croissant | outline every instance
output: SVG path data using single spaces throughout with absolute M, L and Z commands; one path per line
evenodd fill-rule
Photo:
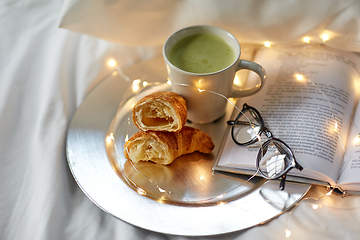
M 145 161 L 151 161 L 160 164 L 167 165 L 173 162 L 179 156 L 197 151 L 204 153 L 209 153 L 213 150 L 215 146 L 211 138 L 205 133 L 195 128 L 184 126 L 180 132 L 161 132 L 157 131 L 137 132 L 124 144 L 124 154 L 126 159 L 129 159 L 134 162 Z
M 143 131 L 153 130 L 154 131 L 162 131 L 175 132 L 180 131 L 185 124 L 187 119 L 187 114 L 186 101 L 181 96 L 174 92 L 166 92 L 155 92 L 140 99 L 135 105 L 133 109 L 133 121 L 137 128 Z

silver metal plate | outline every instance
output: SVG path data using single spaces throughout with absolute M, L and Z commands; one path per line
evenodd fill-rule
M 287 182 L 285 191 L 278 190 L 278 181 L 267 182 L 260 178 L 256 177 L 247 182 L 248 176 L 238 175 L 230 175 L 211 171 L 215 161 L 226 127 L 225 121 L 230 117 L 232 111 L 230 103 L 227 108 L 226 115 L 212 124 L 200 125 L 187 125 L 197 127 L 209 134 L 214 141 L 216 146 L 212 154 L 205 154 L 195 153 L 183 156 L 177 159 L 169 166 L 162 166 L 150 163 L 131 164 L 124 159 L 122 147 L 127 138 L 138 130 L 133 126 L 131 119 L 132 104 L 144 96 L 153 91 L 170 89 L 164 84 L 148 87 L 144 91 L 132 95 L 119 106 L 126 91 L 132 84 L 131 80 L 138 79 L 149 82 L 166 81 L 166 72 L 162 57 L 141 62 L 121 72 L 115 71 L 104 79 L 88 95 L 75 114 L 69 127 L 66 144 L 68 164 L 75 179 L 82 190 L 95 204 L 106 212 L 126 222 L 142 228 L 162 233 L 191 236 L 222 234 L 244 229 L 269 221 L 295 205 L 310 189 L 310 185 Z

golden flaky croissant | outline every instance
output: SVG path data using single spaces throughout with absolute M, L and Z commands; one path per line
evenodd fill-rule
M 162 131 L 175 132 L 180 131 L 185 124 L 187 119 L 187 114 L 186 103 L 184 99 L 175 92 L 155 92 L 139 100 L 133 109 L 133 122 L 140 130 L 145 131 L 153 130 L 154 131 Z
M 179 156 L 197 151 L 204 153 L 210 153 L 215 147 L 213 142 L 207 134 L 195 128 L 184 126 L 180 132 L 160 132 L 156 131 L 138 132 L 133 135 L 126 143 L 124 146 L 124 150 L 125 158 L 134 162 L 145 161 L 151 161 L 160 164 L 166 165 L 171 163 Z

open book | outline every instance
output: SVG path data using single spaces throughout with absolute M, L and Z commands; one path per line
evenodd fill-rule
M 303 172 L 293 168 L 288 174 L 288 179 L 305 182 L 330 185 L 348 193 L 355 191 L 360 191 L 360 138 L 358 138 L 360 127 L 360 106 L 358 106 L 360 88 L 359 81 L 360 57 L 353 53 L 339 51 L 323 46 L 305 46 L 281 48 L 277 47 L 259 49 L 255 55 L 254 61 L 262 65 L 268 74 L 263 90 L 250 97 L 239 99 L 236 104 L 238 109 L 234 109 L 233 120 L 242 108 L 244 102 L 256 108 L 264 119 L 265 125 L 275 136 L 288 144 L 293 151 L 296 159 L 303 167 Z M 255 160 L 261 143 L 245 147 L 237 145 L 232 140 L 230 130 L 225 135 L 217 160 L 214 166 L 214 170 L 238 173 L 252 174 L 256 172 Z M 257 78 L 250 72 L 249 81 Z

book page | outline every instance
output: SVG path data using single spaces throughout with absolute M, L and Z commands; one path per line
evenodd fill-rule
M 360 103 L 356 109 L 349 134 L 349 138 L 347 146 L 347 150 L 343 161 L 343 165 L 340 174 L 339 182 L 338 183 L 341 188 L 348 190 L 354 190 L 359 191 L 360 187 L 359 182 L 360 184 L 360 134 L 359 130 L 360 124 Z
M 359 77 L 353 60 L 360 62 L 358 58 L 346 53 L 333 50 L 326 47 L 316 46 L 317 47 L 271 48 L 263 48 L 257 53 L 254 61 L 263 66 L 268 76 L 264 88 L 258 93 L 250 97 L 239 99 L 237 105 L 240 110 L 245 102 L 259 110 L 264 120 L 265 124 L 275 137 L 281 139 L 289 145 L 295 154 L 296 159 L 305 169 L 301 172 L 295 169 L 289 173 L 329 182 L 334 185 L 336 182 L 345 148 L 352 113 L 358 97 L 358 81 Z M 260 144 L 248 147 L 239 146 L 231 142 L 230 136 L 226 143 L 218 166 L 245 168 L 255 167 L 255 161 Z M 248 81 L 253 81 L 258 77 L 251 73 Z

